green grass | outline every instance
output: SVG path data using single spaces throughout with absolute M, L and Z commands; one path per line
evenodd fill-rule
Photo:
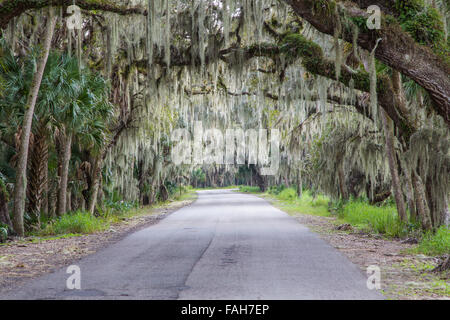
M 302 193 L 302 197 L 298 198 L 296 190 L 292 188 L 283 188 L 280 192 L 279 188 L 271 190 L 263 194 L 258 187 L 240 186 L 238 191 L 247 193 L 260 194 L 268 199 L 278 200 L 277 204 L 281 209 L 290 214 L 296 214 L 301 213 L 322 216 L 329 216 L 328 206 L 329 198 L 323 195 L 312 196 L 311 192 L 307 190 Z
M 42 235 L 74 234 L 87 234 L 105 230 L 109 227 L 109 223 L 108 219 L 94 216 L 87 212 L 78 211 L 76 212 L 67 214 L 49 223 L 40 233 Z
M 40 230 L 32 234 L 37 237 L 56 236 L 61 235 L 74 236 L 82 234 L 89 234 L 101 231 L 107 230 L 111 224 L 120 222 L 132 217 L 152 213 L 152 209 L 156 209 L 167 206 L 170 202 L 188 200 L 195 198 L 196 194 L 192 188 L 185 188 L 179 191 L 171 195 L 170 199 L 164 202 L 158 202 L 150 206 L 140 207 L 133 203 L 121 201 L 117 202 L 105 202 L 103 208 L 99 208 L 98 216 L 94 216 L 87 212 L 79 211 L 66 214 L 54 220 L 44 222 L 44 227 Z
M 291 188 L 286 188 L 279 193 L 277 197 L 278 199 L 286 201 L 293 201 L 297 199 L 298 198 L 297 195 L 296 190 L 295 190 Z
M 434 234 L 430 232 L 426 233 L 416 248 L 412 249 L 412 252 L 419 253 L 431 256 L 436 255 L 450 254 L 450 229 L 446 228 L 445 226 L 441 226 Z
M 300 213 L 321 216 L 330 216 L 330 213 L 328 209 L 328 204 L 329 200 L 326 196 L 320 195 L 313 197 L 310 191 L 304 191 L 301 198 L 298 198 L 294 189 L 287 188 L 281 191 L 279 195 L 274 197 L 281 201 L 282 209 L 286 211 L 291 214 Z
M 390 237 L 400 237 L 405 236 L 408 232 L 407 227 L 399 220 L 395 206 L 374 206 L 361 201 L 351 201 L 344 205 L 342 209 L 338 213 L 338 217 L 344 221 L 347 222 L 356 227 L 367 230 L 368 229 L 377 233 L 384 234 Z

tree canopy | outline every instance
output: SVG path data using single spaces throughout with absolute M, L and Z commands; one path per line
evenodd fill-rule
M 7 154 L 0 169 L 3 184 L 14 183 L 14 164 L 10 162 L 18 148 L 27 89 L 41 51 L 40 45 L 49 17 L 44 8 L 53 7 L 58 18 L 33 120 L 31 147 L 33 157 L 40 157 L 38 178 L 29 171 L 30 189 L 27 202 L 40 211 L 40 189 L 45 190 L 48 203 L 52 185 L 67 181 L 62 190 L 53 204 L 61 214 L 79 206 L 94 212 L 99 199 L 119 194 L 123 199 L 147 204 L 167 195 L 169 183 L 191 182 L 215 185 L 230 183 L 247 175 L 240 166 L 217 163 L 176 165 L 170 155 L 174 145 L 171 135 L 176 128 L 184 128 L 193 135 L 197 121 L 207 128 L 278 129 L 281 133 L 279 170 L 273 177 L 262 176 L 260 164 L 244 163 L 262 189 L 282 181 L 328 194 L 335 200 L 364 195 L 372 201 L 393 193 L 401 220 L 418 219 L 424 229 L 436 228 L 448 221 L 450 92 L 449 9 L 447 1 L 409 0 L 402 1 L 272 0 L 142 0 L 120 1 L 94 0 L 2 0 L 0 4 L 0 17 L 3 39 L 0 57 L 1 152 Z M 74 14 L 66 9 L 73 4 L 81 8 L 81 27 L 72 31 L 66 23 Z M 380 28 L 370 28 L 367 21 L 378 18 L 371 8 L 380 8 Z M 47 148 L 54 149 L 56 166 L 51 166 Z

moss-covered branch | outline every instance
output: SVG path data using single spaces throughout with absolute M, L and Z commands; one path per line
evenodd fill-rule
M 435 53 L 428 47 L 419 43 L 407 32 L 403 30 L 398 20 L 391 16 L 383 17 L 382 22 L 382 28 L 378 30 L 370 30 L 364 27 L 368 14 L 353 2 L 339 2 L 342 6 L 341 15 L 345 15 L 347 19 L 353 20 L 361 26 L 357 40 L 358 45 L 367 50 L 371 51 L 375 48 L 378 38 L 382 39 L 375 52 L 375 56 L 382 62 L 412 79 L 426 90 L 433 100 L 433 107 L 436 112 L 443 117 L 446 122 L 450 125 L 450 65 L 444 56 Z M 285 0 L 293 9 L 295 13 L 305 19 L 321 32 L 333 35 L 336 25 L 334 14 L 331 10 L 318 10 L 318 0 Z M 352 32 L 344 32 L 341 36 L 345 41 L 352 42 Z M 337 4 L 335 0 L 319 0 L 327 9 L 332 3 Z
M 292 33 L 287 35 L 280 41 L 279 45 L 264 45 L 261 51 L 256 50 L 254 46 L 246 48 L 244 56 L 248 58 L 256 56 L 264 56 L 264 52 L 267 56 L 272 57 L 277 54 L 284 54 L 287 61 L 295 62 L 299 57 L 303 65 L 308 72 L 334 80 L 336 79 L 335 64 L 334 62 L 325 58 L 321 47 L 298 33 Z M 380 105 L 387 113 L 396 125 L 401 136 L 408 142 L 410 135 L 416 130 L 414 124 L 410 122 L 406 116 L 402 114 L 400 104 L 394 92 L 391 80 L 385 76 L 379 76 L 377 86 L 378 101 Z M 345 85 L 370 94 L 370 78 L 368 73 L 364 71 L 354 71 L 344 66 L 341 71 L 339 81 Z M 360 101 L 354 105 L 359 112 L 371 118 L 372 116 L 366 102 Z
M 27 10 L 44 8 L 50 5 L 55 6 L 69 6 L 73 4 L 73 0 L 0 0 L 0 28 L 4 29 L 12 18 L 19 16 Z M 129 7 L 124 5 L 118 4 L 111 0 L 77 0 L 76 5 L 85 10 L 96 10 L 116 13 L 121 15 L 136 14 L 141 14 L 146 15 L 147 13 L 145 9 L 141 7 Z

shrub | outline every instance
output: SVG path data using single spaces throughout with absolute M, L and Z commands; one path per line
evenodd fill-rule
M 281 193 L 285 188 L 285 186 L 283 185 L 279 185 L 275 186 L 270 186 L 268 190 L 268 193 L 273 195 L 277 195 Z
M 297 194 L 295 189 L 290 188 L 286 188 L 288 189 L 285 189 L 279 193 L 278 198 L 282 200 L 287 200 L 285 201 L 293 200 L 297 198 Z

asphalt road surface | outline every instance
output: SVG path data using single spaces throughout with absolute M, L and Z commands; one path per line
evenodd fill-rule
M 339 252 L 284 212 L 275 208 L 263 199 L 250 195 L 236 193 L 228 190 L 200 191 L 196 202 L 175 212 L 157 224 L 132 234 L 112 245 L 76 262 L 81 272 L 81 289 L 67 290 L 66 281 L 70 275 L 65 268 L 31 281 L 1 297 L 6 299 L 253 299 L 381 299 L 383 295 L 366 287 L 367 276 Z

